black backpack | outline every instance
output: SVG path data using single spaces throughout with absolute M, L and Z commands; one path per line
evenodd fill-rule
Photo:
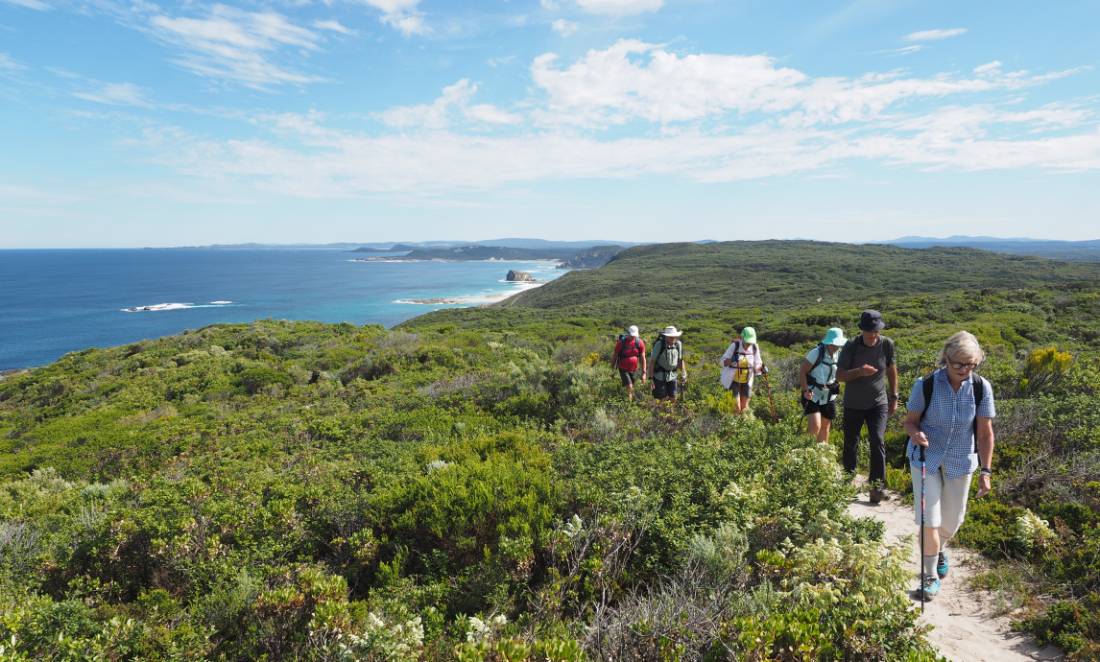
M 817 345 L 818 354 L 814 363 L 807 374 L 807 383 L 818 388 L 827 388 L 829 384 L 820 384 L 811 376 L 813 371 L 820 365 L 823 363 L 824 357 L 827 352 L 826 347 L 823 342 Z M 833 365 L 836 365 L 835 360 Z
M 975 406 L 975 415 L 972 426 L 974 441 L 974 452 L 977 452 L 977 411 L 984 398 L 984 379 L 976 373 L 972 373 L 971 377 L 972 381 Z M 935 371 L 932 374 L 922 378 L 922 389 L 924 400 L 924 409 L 921 414 L 920 418 L 921 422 L 929 409 L 934 388 L 934 379 Z

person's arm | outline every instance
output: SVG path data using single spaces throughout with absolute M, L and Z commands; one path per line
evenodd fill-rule
M 909 410 L 903 421 L 903 427 L 913 443 L 920 446 L 927 447 L 929 442 L 927 437 L 924 432 L 920 430 L 920 424 L 922 411 L 917 411 Z
M 679 358 L 677 367 L 680 373 L 682 382 L 686 382 L 687 378 L 686 369 L 685 363 L 683 359 L 683 349 L 681 344 L 679 348 Z
M 848 343 L 844 347 L 837 362 L 837 380 L 841 382 L 847 382 L 862 377 L 861 369 L 851 367 L 853 353 L 850 349 L 852 343 Z
M 887 368 L 887 377 L 889 386 L 888 399 L 889 406 L 887 414 L 892 415 L 896 412 L 898 405 L 898 373 L 896 365 L 892 363 Z
M 646 382 L 647 370 L 648 365 L 646 355 L 646 349 L 644 341 L 639 340 L 640 348 L 639 356 L 641 363 L 641 379 L 643 384 Z
M 726 350 L 723 354 L 720 362 L 722 366 L 728 367 L 732 367 L 732 357 L 734 353 L 735 349 L 737 343 L 735 342 L 729 345 Z
M 976 497 L 983 497 L 991 491 L 991 464 L 995 441 L 991 418 L 979 416 L 976 421 L 977 435 L 977 447 L 980 469 L 989 469 L 989 472 L 981 471 L 979 478 L 979 487 Z
M 929 442 L 928 438 L 920 428 L 922 416 L 927 405 L 924 401 L 922 378 L 914 382 L 907 404 L 907 413 L 901 424 L 913 443 L 920 446 L 927 447 Z
M 812 400 L 813 394 L 808 385 L 808 375 L 812 368 L 812 364 L 805 358 L 800 365 L 799 377 L 802 394 L 803 393 L 807 400 Z
M 764 365 L 762 357 L 762 352 L 760 348 L 759 344 L 756 345 L 756 350 L 754 353 L 754 369 L 757 374 L 761 374 L 763 370 Z
M 613 368 L 618 368 L 618 363 L 619 355 L 623 341 L 620 340 L 616 342 L 613 355 L 611 360 L 611 364 Z

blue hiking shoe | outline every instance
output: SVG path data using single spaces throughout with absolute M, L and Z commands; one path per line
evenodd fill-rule
M 941 583 L 940 578 L 928 576 L 924 578 L 924 583 L 920 590 L 918 590 L 919 597 L 925 602 L 933 600 L 940 591 L 941 587 Z
M 938 577 L 942 579 L 948 575 L 950 567 L 948 557 L 945 551 L 941 551 L 939 554 L 936 568 Z

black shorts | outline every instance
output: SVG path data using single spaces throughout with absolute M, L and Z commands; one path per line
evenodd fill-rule
M 630 386 L 634 384 L 636 377 L 636 371 L 630 371 L 622 369 L 619 369 L 619 373 L 623 386 Z
M 750 398 L 752 394 L 752 389 L 749 383 L 744 383 L 732 382 L 729 390 L 735 395 L 739 395 L 746 398 Z
M 653 381 L 653 387 L 654 397 L 658 399 L 673 398 L 676 396 L 677 390 L 677 380 L 667 381 L 663 381 L 655 379 Z
M 834 420 L 836 416 L 836 401 L 832 400 L 825 404 L 819 404 L 807 399 L 803 396 L 801 400 L 804 415 L 819 413 L 825 418 L 829 420 Z

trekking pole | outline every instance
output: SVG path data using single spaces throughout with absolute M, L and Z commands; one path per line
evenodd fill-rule
M 770 387 L 770 380 L 768 376 L 768 371 L 765 369 L 761 374 L 763 378 L 770 406 L 771 417 L 773 421 L 778 421 L 777 415 L 771 388 Z
M 925 572 L 923 559 L 924 555 L 925 519 L 926 497 L 925 485 L 926 475 L 925 448 L 922 444 L 919 451 L 919 459 L 921 466 L 921 483 L 920 506 L 921 510 L 920 523 L 920 532 L 919 536 L 920 540 L 920 580 L 919 595 L 921 602 L 921 612 L 924 613 L 925 605 Z

